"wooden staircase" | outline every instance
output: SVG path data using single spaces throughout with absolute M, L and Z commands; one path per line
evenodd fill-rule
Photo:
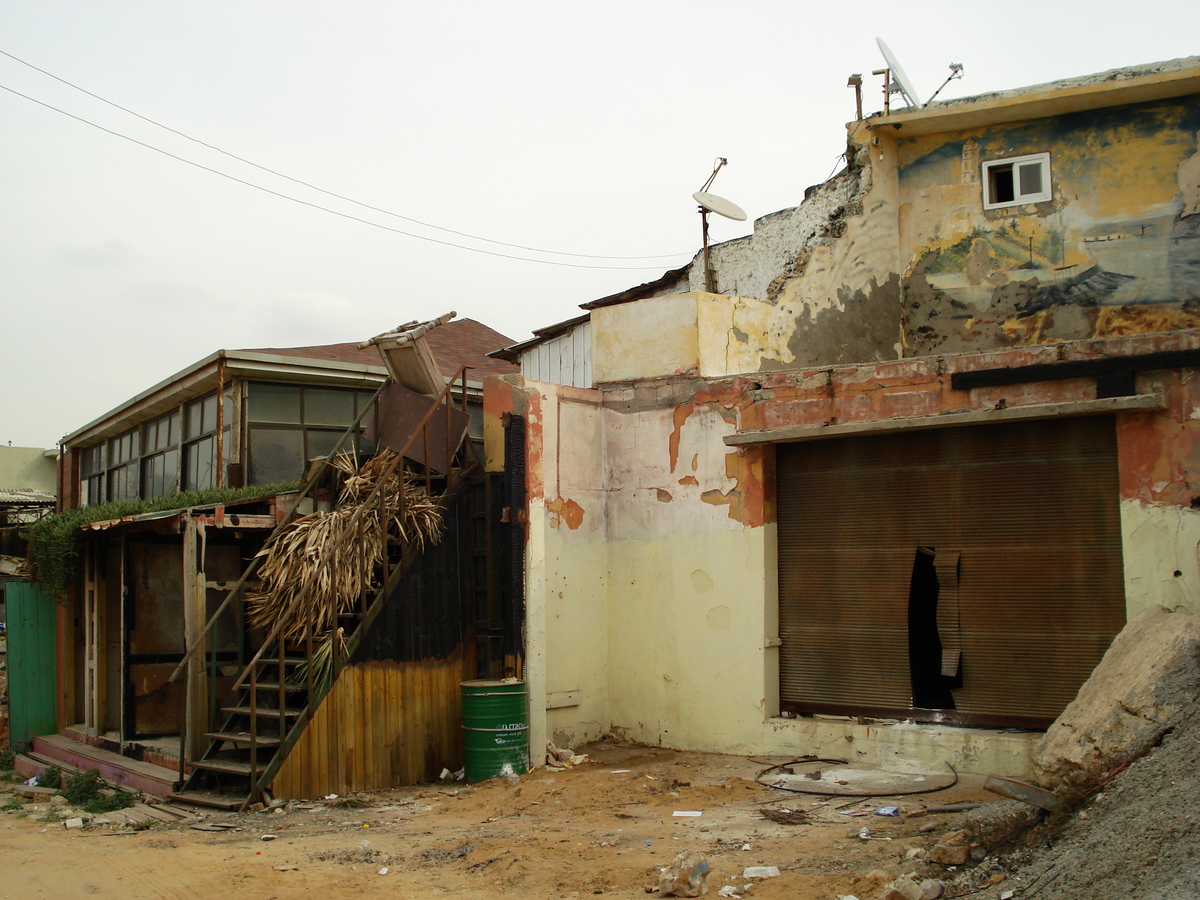
M 338 625 L 344 635 L 345 653 L 333 661 L 331 674 L 323 679 L 314 677 L 312 622 L 303 641 L 286 641 L 277 623 L 235 682 L 236 703 L 221 708 L 222 722 L 206 735 L 209 746 L 199 759 L 187 761 L 192 770 L 174 797 L 195 804 L 243 810 L 264 797 L 272 781 L 346 664 L 420 553 L 410 546 L 399 546 L 398 553 L 390 555 L 373 598 L 364 597 L 355 611 L 338 615 Z M 446 458 L 455 461 L 444 477 L 436 479 L 442 491 L 434 496 L 435 479 L 425 472 L 426 491 L 444 508 L 463 482 L 480 465 L 468 438 L 458 448 L 446 447 Z M 442 402 L 448 405 L 452 379 L 393 461 L 389 473 L 404 465 L 404 454 L 415 441 L 423 441 L 428 454 L 430 417 Z M 252 560 L 236 586 L 206 625 L 205 635 L 228 604 L 250 580 L 263 557 L 262 552 Z M 301 489 L 300 498 L 314 492 L 323 466 L 314 466 Z M 290 512 L 264 544 L 264 552 L 294 517 Z M 198 664 L 191 650 L 175 673 L 176 677 L 189 663 Z M 326 563 L 335 551 L 354 552 L 352 547 L 330 547 Z M 465 395 L 465 367 L 458 372 Z M 342 439 L 346 440 L 358 424 L 354 423 Z

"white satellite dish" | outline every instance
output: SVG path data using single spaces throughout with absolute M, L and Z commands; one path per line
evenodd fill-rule
M 895 56 L 882 38 L 876 37 L 877 44 L 890 70 L 891 79 L 895 86 L 892 90 L 898 89 L 905 100 L 910 109 L 920 110 L 923 106 L 918 99 L 919 95 Z
M 727 218 L 737 221 L 743 221 L 747 220 L 747 213 L 731 201 L 709 192 L 699 191 L 692 194 L 695 201 L 703 208 Z

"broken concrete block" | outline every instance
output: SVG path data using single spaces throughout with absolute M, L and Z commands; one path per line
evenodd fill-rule
M 710 866 L 707 860 L 700 854 L 694 851 L 683 851 L 676 856 L 671 864 L 662 872 L 659 882 L 658 893 L 663 896 L 698 897 L 706 893 L 708 889 L 706 881 Z
M 1200 676 L 1200 616 L 1153 607 L 1131 620 L 1117 636 L 1085 684 L 1035 748 L 1033 760 L 1034 780 L 1043 787 L 1090 786 L 1111 770 L 1146 753 L 1162 735 L 1174 716 L 1192 699 L 1192 687 Z
M 970 848 L 966 833 L 962 831 L 952 831 L 943 835 L 929 854 L 930 861 L 948 866 L 965 864 L 969 860 Z
M 64 827 L 69 830 L 83 828 L 84 824 L 83 818 L 79 817 L 66 819 L 63 823 Z
M 906 877 L 896 879 L 890 884 L 883 895 L 883 900 L 922 900 L 922 890 L 916 882 Z
M 981 846 L 987 850 L 1012 842 L 1029 828 L 1038 823 L 1044 815 L 1039 809 L 1017 800 L 1006 800 L 987 804 L 963 814 L 956 824 L 958 829 L 966 833 L 968 841 L 972 846 Z

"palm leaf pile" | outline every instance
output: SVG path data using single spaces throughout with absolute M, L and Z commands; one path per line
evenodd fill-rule
M 394 454 L 383 451 L 359 465 L 354 458 L 343 453 L 330 460 L 330 465 L 344 476 L 336 507 L 330 512 L 319 511 L 296 519 L 262 554 L 266 555 L 259 570 L 260 589 L 246 595 L 249 625 L 272 631 L 278 624 L 282 641 L 294 643 L 305 641 L 310 633 L 315 643 L 328 643 L 337 630 L 338 615 L 353 612 L 364 596 L 370 598 L 380 586 L 385 559 L 393 546 L 418 549 L 439 539 L 442 521 L 439 505 L 398 464 L 393 466 Z

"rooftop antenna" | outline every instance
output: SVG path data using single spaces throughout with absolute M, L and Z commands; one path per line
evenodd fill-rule
M 727 158 L 719 157 L 715 160 L 713 171 L 700 190 L 692 194 L 693 198 L 699 205 L 699 211 L 702 217 L 702 232 L 705 284 L 705 291 L 713 293 L 715 280 L 711 267 L 709 243 L 709 232 L 708 213 L 713 212 L 735 221 L 745 221 L 748 215 L 734 203 L 708 191 L 720 169 L 727 164 Z
M 960 63 L 950 63 L 950 74 L 925 104 L 918 101 L 919 96 L 912 82 L 902 68 L 897 58 L 882 38 L 877 37 L 876 42 L 889 68 L 874 70 L 872 74 L 884 76 L 884 115 L 890 114 L 890 94 L 899 93 L 909 109 L 919 110 L 929 105 L 950 81 L 962 77 L 964 66 Z

